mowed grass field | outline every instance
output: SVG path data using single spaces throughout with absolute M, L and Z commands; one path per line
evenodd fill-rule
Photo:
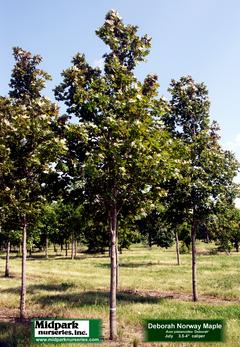
M 77 259 L 73 260 L 64 257 L 64 252 L 55 257 L 52 252 L 49 259 L 44 259 L 42 254 L 37 253 L 27 260 L 27 314 L 29 319 L 33 317 L 84 318 L 95 318 L 102 319 L 104 339 L 102 343 L 88 346 L 109 346 L 113 347 L 136 346 L 186 346 L 190 347 L 207 346 L 219 346 L 236 347 L 240 346 L 240 255 L 234 252 L 229 256 L 223 253 L 211 255 L 209 253 L 214 244 L 198 243 L 197 270 L 198 282 L 199 302 L 195 303 L 191 302 L 191 254 L 181 254 L 181 265 L 177 267 L 176 262 L 175 247 L 165 250 L 154 247 L 150 249 L 141 245 L 133 245 L 130 250 L 126 250 L 119 256 L 120 264 L 120 271 L 117 314 L 118 320 L 118 342 L 109 342 L 108 319 L 108 293 L 110 272 L 108 255 L 90 255 L 83 253 L 78 253 Z M 144 343 L 143 319 L 195 319 L 224 319 L 226 323 L 226 339 L 224 343 Z M 0 327 L 0 346 L 33 346 L 30 341 L 30 324 L 23 325 L 14 321 L 18 314 L 21 267 L 21 259 L 15 256 L 11 256 L 11 278 L 3 278 L 5 262 L 3 254 L 0 260 Z M 39 346 L 55 346 L 50 344 L 42 344 Z M 75 344 L 66 344 L 66 346 L 78 346 Z

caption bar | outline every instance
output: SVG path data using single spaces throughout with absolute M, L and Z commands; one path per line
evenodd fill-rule
M 145 342 L 170 342 L 168 341 L 177 342 L 213 342 L 224 341 L 224 327 L 225 325 L 223 320 L 146 320 L 144 324 L 145 328 Z

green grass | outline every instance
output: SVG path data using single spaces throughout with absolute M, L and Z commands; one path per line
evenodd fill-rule
M 45 259 L 38 254 L 27 261 L 27 276 L 28 280 L 27 297 L 27 313 L 29 318 L 34 317 L 96 318 L 102 319 L 104 340 L 99 346 L 133 346 L 133 341 L 139 341 L 139 346 L 178 346 L 199 347 L 199 344 L 173 344 L 169 343 L 147 344 L 143 343 L 142 321 L 147 318 L 156 319 L 190 319 L 194 318 L 225 319 L 227 324 L 227 339 L 225 343 L 205 343 L 200 346 L 222 346 L 235 347 L 240 346 L 240 282 L 238 274 L 240 256 L 234 252 L 229 256 L 223 254 L 209 255 L 209 251 L 213 245 L 198 243 L 198 249 L 197 266 L 199 302 L 195 303 L 191 302 L 191 254 L 181 255 L 181 266 L 177 266 L 174 248 L 163 250 L 155 247 L 151 249 L 141 246 L 132 246 L 131 250 L 125 251 L 120 256 L 120 278 L 118 298 L 118 329 L 119 341 L 115 343 L 108 342 L 108 299 L 109 277 L 109 258 L 105 255 L 95 255 L 79 254 L 76 260 L 66 259 L 62 256 Z M 30 346 L 29 338 L 30 330 L 29 324 L 11 323 L 18 313 L 21 263 L 21 258 L 11 257 L 11 271 L 12 277 L 8 279 L 0 277 L 0 346 Z M 0 273 L 4 274 L 4 257 L 0 261 Z M 66 344 L 70 347 L 75 345 Z

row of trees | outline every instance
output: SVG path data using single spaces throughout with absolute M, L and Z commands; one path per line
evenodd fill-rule
M 28 229 L 27 249 L 30 257 L 36 252 L 44 252 L 47 259 L 49 247 L 53 248 L 56 255 L 61 254 L 64 249 L 66 257 L 70 256 L 68 250 L 71 250 L 71 258 L 74 259 L 77 253 L 77 247 L 80 252 L 99 253 L 109 252 L 109 237 L 105 220 L 106 216 L 93 210 L 89 211 L 86 204 L 82 204 L 77 207 L 59 200 L 49 204 L 43 205 L 41 209 L 41 214 Z M 131 244 L 141 243 L 152 248 L 153 244 L 163 248 L 170 248 L 176 240 L 177 252 L 179 252 L 179 241 L 180 243 L 180 252 L 185 253 L 190 251 L 191 240 L 190 235 L 190 224 L 185 221 L 181 224 L 177 225 L 173 225 L 167 221 L 168 212 L 161 204 L 161 209 L 159 208 L 152 211 L 145 216 L 136 218 L 136 216 L 126 219 L 118 224 L 118 251 L 122 252 L 124 249 L 128 249 Z M 197 239 L 207 242 L 215 241 L 218 251 L 225 251 L 228 255 L 234 247 L 236 252 L 239 252 L 240 231 L 240 211 L 236 207 L 225 204 L 226 205 L 218 206 L 217 210 L 206 219 L 200 223 L 196 235 Z M 15 230 L 19 225 L 13 224 L 8 218 L 8 223 L 3 224 L 0 234 L 0 244 L 1 250 L 8 250 L 18 255 L 21 255 L 21 230 Z M 9 266 L 5 276 L 10 277 Z M 177 255 L 178 266 L 180 262 L 179 254 Z M 7 251 L 6 259 L 9 255 Z
M 0 150 L 1 226 L 7 240 L 12 230 L 22 230 L 22 280 L 20 300 L 20 317 L 25 319 L 26 275 L 26 254 L 27 230 L 40 235 L 43 228 L 46 237 L 55 224 L 52 204 L 61 205 L 59 236 L 64 240 L 64 230 L 72 235 L 72 239 L 81 238 L 83 229 L 93 236 L 92 240 L 105 237 L 109 245 L 111 266 L 110 287 L 110 339 L 115 340 L 117 336 L 116 304 L 118 253 L 118 235 L 126 235 L 121 238 L 127 242 L 133 236 L 129 231 L 136 227 L 160 245 L 168 245 L 174 231 L 178 241 L 178 231 L 186 224 L 190 231 L 192 250 L 192 268 L 193 300 L 197 301 L 196 268 L 196 235 L 203 226 L 212 231 L 221 230 L 221 238 L 229 240 L 229 220 L 238 188 L 232 181 L 238 170 L 238 163 L 231 152 L 224 150 L 220 147 L 217 123 L 210 123 L 208 93 L 204 84 L 195 82 L 190 76 L 183 77 L 178 81 L 173 80 L 170 87 L 171 98 L 169 102 L 159 97 L 157 75 L 148 75 L 142 82 L 133 74 L 137 64 L 144 61 L 150 50 L 151 40 L 148 36 L 137 36 L 137 26 L 125 25 L 117 12 L 110 10 L 103 25 L 95 32 L 109 48 L 104 57 L 104 69 L 94 68 L 87 63 L 84 55 L 78 53 L 72 60 L 72 65 L 62 73 L 62 81 L 54 90 L 57 101 L 66 103 L 66 114 L 60 116 L 58 107 L 41 93 L 50 76 L 39 68 L 41 57 L 18 48 L 14 49 L 15 66 L 12 73 L 9 96 L 0 98 Z M 224 209 L 224 219 L 218 217 Z

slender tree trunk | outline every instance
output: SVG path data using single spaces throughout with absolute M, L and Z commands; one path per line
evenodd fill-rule
M 20 319 L 23 320 L 25 319 L 25 312 L 26 292 L 26 263 L 27 249 L 26 245 L 27 237 L 27 223 L 26 216 L 24 216 L 23 223 L 22 242 L 22 264 L 21 283 L 20 302 Z
M 10 241 L 8 241 L 7 244 L 6 251 L 6 255 L 5 270 L 5 277 L 10 277 L 10 264 L 9 260 L 10 256 L 10 250 L 11 244 L 10 246 Z
M 77 248 L 78 244 L 77 246 L 77 240 L 75 240 L 74 243 L 74 258 L 76 258 L 77 254 Z
M 117 338 L 117 332 L 116 309 L 116 304 L 117 282 L 117 215 L 116 206 L 115 204 L 110 212 L 110 226 L 111 244 L 110 246 L 111 250 L 110 254 L 111 264 L 110 287 L 110 340 L 116 340 Z
M 74 235 L 72 235 L 72 239 L 71 242 L 72 240 L 71 254 L 71 259 L 73 260 L 75 256 L 75 249 L 74 251 L 75 247 L 75 244 Z
M 225 251 L 226 255 L 230 256 L 230 252 L 228 248 L 225 248 Z
M 22 240 L 19 245 L 19 252 L 18 250 L 19 256 L 22 256 Z
M 194 302 L 198 301 L 197 287 L 196 268 L 196 222 L 194 216 L 193 218 L 193 222 L 191 232 L 192 250 L 192 294 L 193 300 Z
M 48 245 L 49 241 L 48 243 L 49 239 L 48 241 L 48 236 L 46 233 L 45 247 L 45 258 L 48 259 Z
M 151 249 L 152 246 L 152 239 L 150 233 L 148 236 L 148 244 Z
M 54 250 L 54 252 L 57 253 L 57 248 L 55 243 L 53 244 Z
M 68 254 L 68 243 L 66 243 L 65 246 L 65 255 L 67 258 Z
M 235 247 L 237 254 L 239 251 L 239 242 L 237 241 L 235 241 Z
M 206 237 L 206 242 L 209 243 L 210 241 L 208 231 Z
M 177 261 L 177 265 L 180 265 L 180 257 L 179 246 L 179 242 L 178 233 L 177 230 L 175 235 L 176 241 L 176 249 Z

